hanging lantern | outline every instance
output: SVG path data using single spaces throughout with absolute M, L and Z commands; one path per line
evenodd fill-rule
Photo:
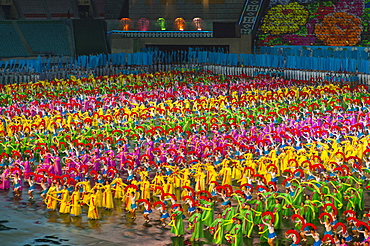
M 127 18 L 122 18 L 120 21 L 120 22 L 122 26 L 122 30 L 127 31 L 131 29 L 132 23 L 131 19 Z
M 150 24 L 149 20 L 145 18 L 140 18 L 138 22 L 137 25 L 139 31 L 149 31 L 150 25 Z
M 202 19 L 198 17 L 197 17 L 193 19 L 192 24 L 195 29 L 199 31 L 203 30 L 204 28 L 204 23 Z
M 162 31 L 166 31 L 166 20 L 163 18 L 158 18 L 157 22 L 157 26 L 158 25 L 160 30 Z
M 182 18 L 176 18 L 174 22 L 174 24 L 175 30 L 182 31 L 184 31 L 186 28 L 186 23 L 184 19 Z

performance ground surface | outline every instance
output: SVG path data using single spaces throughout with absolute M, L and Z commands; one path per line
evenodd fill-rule
M 170 231 L 170 227 L 163 228 L 159 221 L 159 211 L 153 210 L 149 224 L 145 224 L 142 215 L 143 208 L 141 206 L 137 212 L 137 219 L 133 222 L 130 215 L 123 208 L 123 203 L 115 198 L 115 210 L 99 210 L 102 220 L 88 220 L 86 214 L 86 209 L 81 217 L 75 217 L 68 215 L 59 214 L 59 212 L 47 211 L 39 195 L 40 191 L 35 192 L 35 201 L 30 202 L 25 189 L 20 198 L 14 198 L 12 191 L 0 191 L 0 245 L 3 246 L 30 246 L 59 245 L 63 246 L 72 245 L 97 245 L 112 246 L 119 245 L 142 246 L 146 245 L 155 246 L 174 245 L 178 246 L 187 245 L 215 245 L 211 242 L 211 236 L 207 230 L 205 234 L 206 238 L 201 242 L 189 242 L 190 232 L 183 238 L 176 238 Z M 283 230 L 277 231 L 278 237 L 275 245 L 290 245 L 290 241 L 285 240 L 285 231 L 293 228 L 293 224 L 289 218 L 288 220 L 283 220 Z M 244 238 L 244 245 L 250 246 L 265 245 L 269 245 L 266 243 L 260 243 L 256 230 L 252 239 Z M 365 208 L 370 208 L 370 201 L 368 192 L 365 192 Z M 312 238 L 309 238 L 304 246 L 312 245 Z M 323 229 L 320 225 L 319 231 L 322 236 Z M 220 207 L 216 207 L 216 211 L 220 211 Z M 187 221 L 184 226 L 187 227 Z

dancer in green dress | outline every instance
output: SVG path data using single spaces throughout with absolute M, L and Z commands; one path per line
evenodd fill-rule
M 238 220 L 237 218 L 236 223 L 233 227 L 230 232 L 230 234 L 232 237 L 231 245 L 234 246 L 239 246 L 243 245 L 243 241 L 242 226 L 242 222 L 239 218 Z
M 274 225 L 275 229 L 281 229 L 281 227 L 282 215 L 281 217 L 282 206 L 279 199 L 275 199 L 275 205 L 273 207 L 273 212 L 275 216 L 275 221 Z
M 253 230 L 254 223 L 253 218 L 253 213 L 251 209 L 251 205 L 249 204 L 247 204 L 241 208 L 240 213 L 238 218 L 242 220 L 242 232 L 243 236 L 250 238 L 251 234 Z
M 262 201 L 262 197 L 263 196 L 259 195 L 258 194 L 257 199 L 255 202 L 255 207 L 256 207 L 255 209 L 254 224 L 259 225 L 257 224 L 261 224 L 261 215 L 264 211 L 263 203 Z
M 183 213 L 181 205 L 178 205 L 174 207 L 173 215 L 172 213 L 171 218 L 172 220 L 169 225 L 171 225 L 171 233 L 173 233 L 178 237 L 180 237 L 184 235 L 185 233 L 184 228 L 183 217 Z
M 235 213 L 234 208 L 233 208 L 231 203 L 232 202 L 228 201 L 225 209 L 222 214 L 223 218 L 224 218 L 224 220 L 228 221 L 232 219 L 234 217 Z M 233 225 L 234 224 L 227 224 L 229 225 L 225 225 L 225 231 L 229 232 L 232 229 Z
M 224 220 L 221 213 L 219 213 L 216 220 L 214 220 L 210 227 L 210 231 L 213 231 L 213 237 L 212 242 L 216 243 L 218 245 L 222 245 L 224 241 Z
M 194 214 L 189 218 L 189 229 L 193 230 L 192 231 L 192 236 L 190 240 L 193 241 L 199 241 L 200 238 L 204 238 L 203 224 L 202 219 L 201 209 L 200 208 L 196 208 L 196 210 Z
M 202 200 L 200 200 L 201 207 L 203 210 L 202 217 L 202 221 L 205 226 L 210 227 L 213 222 L 214 218 L 214 202 Z

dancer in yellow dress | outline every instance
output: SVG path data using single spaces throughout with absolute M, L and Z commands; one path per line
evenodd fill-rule
M 221 176 L 223 176 L 222 185 L 232 185 L 232 171 L 229 165 L 230 164 L 224 164 L 224 166 L 221 170 L 219 174 Z
M 46 197 L 45 202 L 47 206 L 47 209 L 54 211 L 57 209 L 57 200 L 58 202 L 57 193 L 57 189 L 54 183 L 53 182 L 47 193 Z
M 152 184 L 155 186 L 163 187 L 161 186 L 163 186 L 165 182 L 163 177 L 162 172 L 157 172 L 155 176 L 152 180 Z M 152 195 L 159 196 L 160 196 L 160 190 L 158 190 Z
M 88 213 L 87 217 L 90 219 L 99 219 L 99 215 L 97 206 L 96 205 L 96 189 L 93 189 L 91 190 L 92 194 L 90 196 L 90 200 L 88 205 L 89 205 Z
M 87 181 L 83 181 L 85 182 L 79 182 L 78 184 L 82 185 L 82 199 L 86 205 L 87 204 L 88 204 L 90 200 L 90 193 L 91 195 L 90 190 L 91 190 L 90 183 Z
M 136 196 L 135 192 L 131 192 L 129 196 L 130 206 L 129 210 L 132 216 L 132 220 L 135 220 L 136 218 L 136 214 L 135 212 L 137 208 L 136 200 Z
M 70 208 L 71 206 L 71 210 L 70 214 L 76 216 L 80 216 L 82 212 L 81 206 L 80 203 L 80 195 L 79 188 L 80 187 L 76 186 L 73 193 L 72 192 L 71 199 L 71 203 Z
M 196 183 L 195 187 L 195 191 L 197 191 L 197 192 L 205 189 L 206 180 L 204 179 L 206 179 L 206 175 L 203 171 L 202 169 L 198 168 L 197 172 L 194 176 Z
M 189 178 L 190 174 L 190 173 L 188 169 L 189 168 L 184 168 L 182 172 L 183 178 L 181 178 L 182 182 L 182 187 L 185 186 L 189 186 L 190 188 L 191 182 Z M 186 189 L 182 189 L 184 190 L 182 191 L 180 196 L 181 198 L 188 195 L 188 191 Z
M 104 190 L 103 195 L 103 204 L 102 204 L 104 208 L 109 209 L 115 208 L 114 207 L 112 192 L 111 186 L 108 180 L 107 181 L 106 179 L 105 184 L 103 187 Z
M 122 178 L 118 175 L 120 174 L 116 174 L 116 175 L 115 179 L 111 182 L 112 189 L 114 190 L 114 198 L 118 199 L 122 199 L 124 196 L 124 190 L 123 188 L 125 184 L 124 185 Z
M 168 175 L 167 180 L 163 187 L 166 194 L 167 193 L 173 194 L 174 192 L 174 190 L 173 177 L 169 176 Z
M 151 186 L 149 181 L 148 181 L 146 176 L 144 176 L 143 179 L 143 181 L 139 182 L 141 193 L 141 199 L 145 199 L 150 200 L 150 186 Z
M 69 192 L 66 185 L 64 185 L 63 190 L 61 192 L 61 200 L 59 212 L 61 213 L 68 214 L 70 213 L 70 197 Z
M 206 183 L 208 184 L 213 181 L 216 181 L 217 179 L 217 171 L 216 173 L 214 165 L 210 164 L 207 164 L 206 171 L 207 169 L 206 179 Z
M 232 178 L 235 180 L 237 180 L 241 178 L 242 177 L 242 173 L 243 169 L 241 165 L 240 161 L 236 160 L 233 162 L 232 169 Z
M 95 189 L 96 189 L 96 206 L 99 208 L 103 207 L 103 184 L 99 183 L 96 183 L 94 187 L 92 188 Z

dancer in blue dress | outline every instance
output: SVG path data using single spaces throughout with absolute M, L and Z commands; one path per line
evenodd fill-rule
M 310 229 L 310 233 L 304 235 L 307 236 L 312 236 L 313 240 L 314 238 L 314 242 L 313 246 L 320 246 L 322 245 L 322 241 L 321 241 L 319 233 L 312 229 L 311 231 Z
M 13 186 L 14 184 L 13 190 L 14 192 L 14 196 L 20 196 L 22 190 L 21 179 L 22 178 L 20 178 L 18 173 L 15 173 L 14 177 L 13 178 Z
M 274 240 L 277 236 L 275 232 L 275 230 L 273 222 L 271 221 L 268 223 L 266 223 L 266 222 L 262 220 L 262 223 L 265 224 L 268 228 L 268 244 L 271 246 L 275 245 L 274 244 L 273 242 Z
M 28 180 L 27 180 L 29 185 L 28 196 L 29 194 L 29 199 L 34 199 L 33 192 L 35 189 L 35 183 L 32 176 L 30 176 Z

